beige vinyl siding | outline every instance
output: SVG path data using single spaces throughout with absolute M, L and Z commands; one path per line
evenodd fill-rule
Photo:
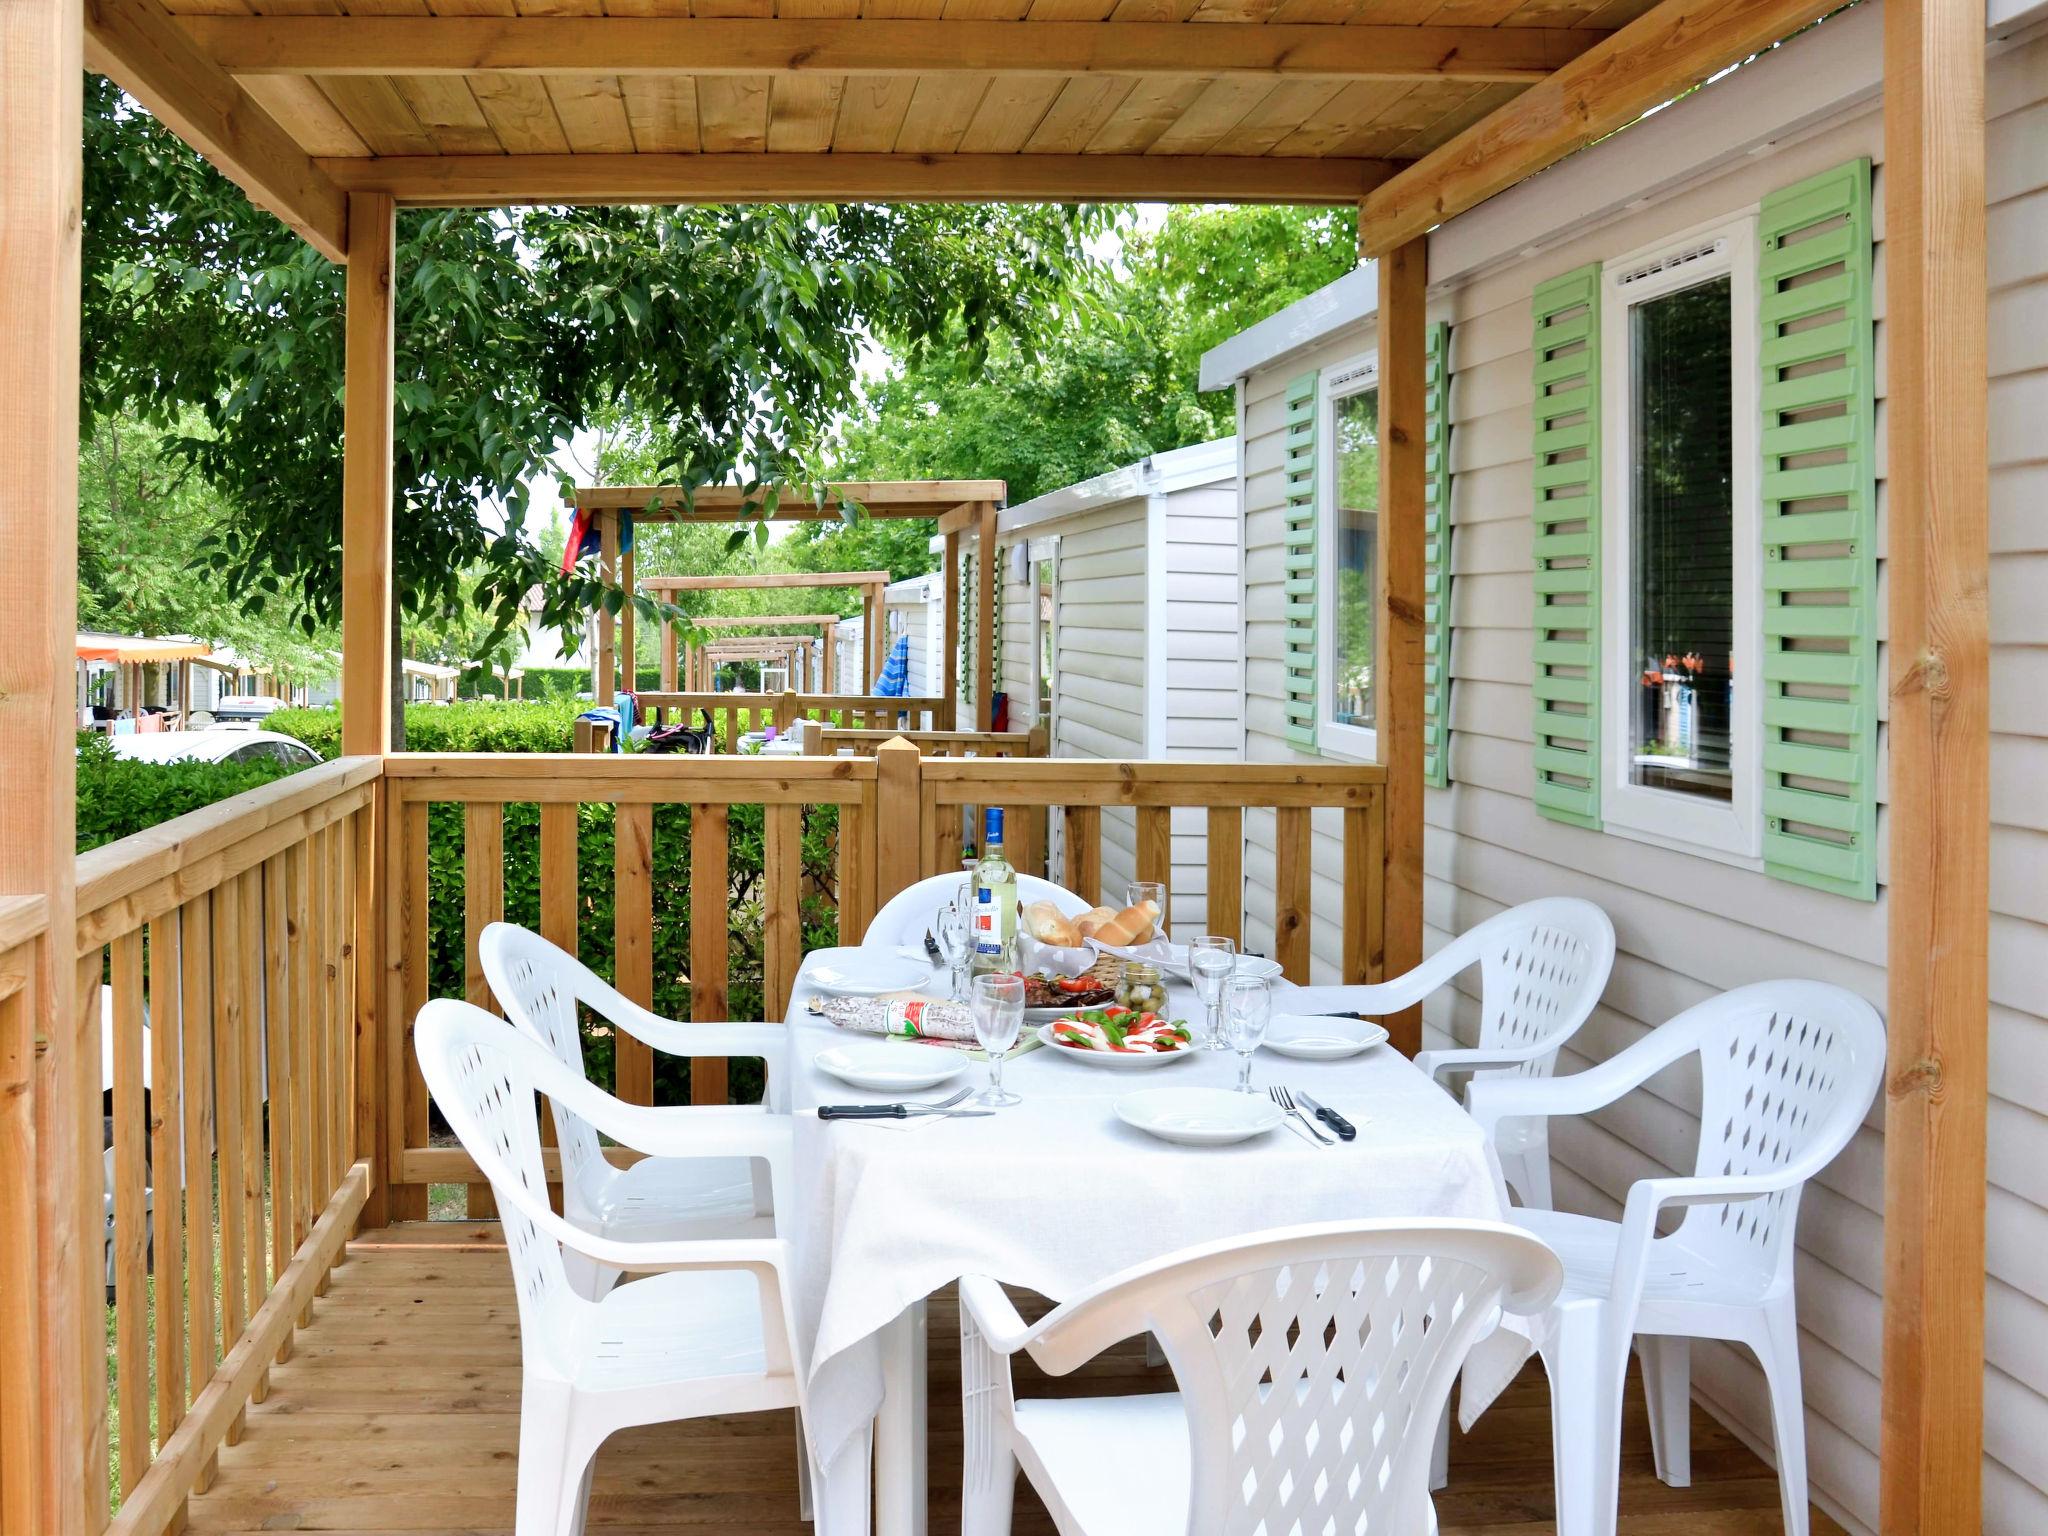
M 1234 480 L 1179 489 L 1157 497 L 1166 574 L 1164 585 L 1165 695 L 1163 734 L 1155 755 L 1178 760 L 1231 761 L 1242 755 L 1239 508 Z M 1207 813 L 1182 807 L 1172 813 L 1171 930 L 1183 940 L 1208 929 Z
M 1885 1002 L 1886 906 L 1817 892 L 1704 857 L 1550 822 L 1534 813 L 1531 791 L 1530 300 L 1536 284 L 1557 274 L 1753 208 L 1763 194 L 1862 154 L 1882 160 L 1881 123 L 1876 102 L 1823 131 L 1738 165 L 1657 205 L 1436 296 L 1431 317 L 1450 321 L 1454 559 L 1450 788 L 1427 794 L 1425 921 L 1429 948 L 1511 904 L 1544 895 L 1577 894 L 1599 902 L 1615 921 L 1620 951 L 1603 1004 L 1558 1067 L 1564 1073 L 1611 1055 L 1669 1016 L 1721 990 L 1777 976 L 1814 976 Z M 1985 1530 L 1995 1536 L 2048 1532 L 2048 602 L 2048 155 L 2048 40 L 1993 59 L 1989 79 L 1992 578 L 1991 1116 L 1988 1209 Z M 1798 1259 L 1810 1477 L 1817 1496 L 1857 1530 L 1876 1525 L 1882 1261 L 1881 1109 L 1805 1197 Z M 1285 358 L 1246 381 L 1247 757 L 1283 760 L 1279 664 L 1280 428 L 1285 380 L 1371 347 L 1363 325 L 1311 355 Z M 1692 1167 L 1698 1085 L 1676 1073 L 1608 1111 L 1553 1127 L 1558 1206 L 1613 1216 L 1633 1179 Z M 1694 1388 L 1721 1417 L 1769 1454 L 1769 1420 L 1759 1371 L 1746 1351 L 1704 1341 L 1694 1345 Z M 1313 943 L 1319 977 L 1335 969 L 1336 843 L 1318 838 Z M 1474 1037 L 1478 1007 L 1471 980 L 1425 1009 L 1431 1045 Z M 1247 941 L 1270 943 L 1272 857 L 1264 844 L 1247 852 Z M 1876 177 L 1880 475 L 1884 475 L 1883 165 Z M 1888 822 L 1880 729 L 1880 883 Z
M 889 640 L 892 647 L 897 634 L 908 635 L 907 691 L 910 696 L 928 696 L 937 692 L 939 675 L 934 669 L 933 632 L 939 617 L 936 607 L 921 598 L 902 600 L 892 598 L 887 606 Z
M 1058 693 L 1054 755 L 1102 759 L 1143 758 L 1146 754 L 1145 686 L 1146 638 L 1144 583 L 1146 552 L 1146 503 L 1141 499 L 1061 522 L 1055 583 L 1058 650 L 1054 680 Z M 1102 816 L 1102 891 L 1079 893 L 1121 907 L 1125 888 L 1135 873 L 1135 817 L 1129 808 L 1107 808 Z
M 1037 702 L 1037 672 L 1034 655 L 1035 625 L 1034 605 L 1036 582 L 1035 569 L 1020 580 L 1015 575 L 1011 545 L 1002 545 L 1001 553 L 999 598 L 1002 615 L 1002 649 L 997 668 L 999 690 L 1008 694 L 1010 730 L 1026 731 L 1035 721 Z

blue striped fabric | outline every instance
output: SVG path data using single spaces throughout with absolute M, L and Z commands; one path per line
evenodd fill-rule
M 879 679 L 873 690 L 874 696 L 889 697 L 907 697 L 908 635 L 899 635 L 894 641 Z

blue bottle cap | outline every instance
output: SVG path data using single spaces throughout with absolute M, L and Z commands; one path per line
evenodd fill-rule
M 1000 844 L 1003 840 L 1003 809 L 996 807 L 985 808 L 985 842 L 991 844 Z

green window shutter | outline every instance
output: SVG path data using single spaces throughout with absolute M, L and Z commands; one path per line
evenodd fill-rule
M 1876 897 L 1876 737 L 1877 731 L 1876 548 L 1871 166 L 1862 158 L 1772 194 L 1762 204 L 1758 228 L 1761 347 L 1763 623 L 1763 847 L 1767 872 L 1783 879 L 1868 900 Z
M 1318 373 L 1309 371 L 1287 385 L 1283 457 L 1286 522 L 1285 545 L 1284 615 L 1286 739 L 1296 748 L 1317 751 L 1317 629 Z
M 1449 496 L 1448 324 L 1439 321 L 1426 329 L 1426 470 L 1424 672 L 1424 780 L 1439 789 L 1448 783 L 1450 667 L 1450 594 L 1451 582 Z
M 1599 697 L 1600 583 L 1600 268 L 1596 262 L 1539 285 L 1533 300 L 1534 768 L 1533 799 L 1538 812 L 1554 820 L 1592 829 L 1600 827 Z

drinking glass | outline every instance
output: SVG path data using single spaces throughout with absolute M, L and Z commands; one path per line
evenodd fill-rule
M 1019 1038 L 1023 1017 L 1025 992 L 1022 977 L 1010 974 L 986 974 L 973 978 L 969 989 L 974 1032 L 979 1043 L 990 1057 L 990 1085 L 976 1098 L 977 1103 L 997 1107 L 1021 1103 L 1020 1095 L 1004 1090 L 1001 1082 L 1004 1059 Z
M 1223 1031 L 1231 1047 L 1240 1056 L 1239 1093 L 1252 1093 L 1250 1081 L 1252 1054 L 1264 1040 L 1271 1017 L 1271 992 L 1268 980 L 1264 977 L 1232 976 L 1227 981 L 1223 1001 Z
M 1167 889 L 1165 883 L 1154 881 L 1134 881 L 1126 884 L 1127 906 L 1137 906 L 1149 901 L 1156 909 L 1158 914 L 1155 920 L 1155 936 L 1164 937 L 1167 931 Z
M 935 935 L 942 959 L 948 969 L 949 1001 L 961 1002 L 961 975 L 970 951 L 971 936 L 969 911 L 959 899 L 941 906 L 937 914 Z
M 1224 983 L 1233 973 L 1236 963 L 1236 945 L 1232 939 L 1224 935 L 1204 934 L 1196 937 L 1190 944 L 1189 965 L 1191 980 L 1207 1014 L 1203 1044 L 1209 1049 L 1220 1051 L 1223 1047 L 1219 1009 Z

